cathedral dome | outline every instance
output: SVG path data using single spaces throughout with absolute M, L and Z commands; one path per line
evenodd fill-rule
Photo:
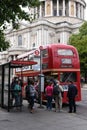
M 41 3 L 40 7 L 34 9 L 34 13 L 35 11 L 38 15 L 37 14 L 37 18 L 42 18 L 46 19 L 50 21 L 51 19 L 52 23 L 55 17 L 56 21 L 57 21 L 61 22 L 61 20 L 63 21 L 64 18 L 64 20 L 65 21 L 69 20 L 70 17 L 71 19 L 70 23 L 71 22 L 72 24 L 72 18 L 74 23 L 75 23 L 74 19 L 75 21 L 76 20 L 76 21 L 77 24 L 78 20 L 77 20 L 76 19 L 83 20 L 84 20 L 84 10 L 86 6 L 86 4 L 84 0 L 40 0 L 41 2 Z M 61 18 L 63 18 L 62 20 Z

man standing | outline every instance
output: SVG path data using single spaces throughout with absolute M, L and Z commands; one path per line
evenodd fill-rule
M 57 80 L 56 79 L 54 87 L 53 92 L 55 103 L 55 112 L 60 111 L 61 111 L 62 107 L 62 96 L 63 90 L 62 86 L 61 86 L 59 81 Z
M 67 95 L 69 102 L 69 113 L 72 113 L 72 110 L 75 114 L 76 112 L 76 107 L 75 98 L 77 94 L 77 89 L 75 85 L 74 85 L 72 81 L 69 81 L 68 91 Z

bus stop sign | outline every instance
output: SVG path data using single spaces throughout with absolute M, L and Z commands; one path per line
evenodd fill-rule
M 35 55 L 38 56 L 39 55 L 39 51 L 37 50 L 35 50 Z

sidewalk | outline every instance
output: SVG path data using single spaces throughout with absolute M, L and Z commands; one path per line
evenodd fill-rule
M 25 101 L 23 101 L 23 105 L 24 104 L 22 112 L 14 112 L 16 111 L 6 112 L 8 111 L 0 108 L 0 130 L 87 130 L 87 95 L 86 97 L 87 90 L 82 89 L 83 96 L 86 96 L 83 98 L 85 99 L 78 103 L 77 104 L 77 113 L 68 113 L 68 106 L 64 107 L 62 112 L 54 112 L 54 108 L 53 111 L 46 111 L 44 105 L 44 109 L 42 109 L 38 108 L 39 104 L 35 104 L 35 112 L 33 114 L 29 113 L 29 111 L 27 107 L 27 102 Z M 83 86 L 86 87 L 86 85 Z
M 62 112 L 46 111 L 45 108 L 43 109 L 38 108 L 38 104 L 35 104 L 36 108 L 35 106 L 35 112 L 33 114 L 29 113 L 28 109 L 27 108 L 27 104 L 25 103 L 23 107 L 23 108 L 22 112 L 8 112 L 4 110 L 0 110 L 0 130 L 87 130 L 87 120 L 85 120 L 85 119 L 78 116 L 78 114 L 71 113 L 71 114 L 66 112 L 68 111 L 65 109 L 64 108 Z

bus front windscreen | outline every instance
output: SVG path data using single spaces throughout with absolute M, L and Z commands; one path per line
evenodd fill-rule
M 77 80 L 76 72 L 62 72 L 64 73 L 60 73 L 60 82 L 66 82 L 70 80 L 74 82 L 78 81 Z

